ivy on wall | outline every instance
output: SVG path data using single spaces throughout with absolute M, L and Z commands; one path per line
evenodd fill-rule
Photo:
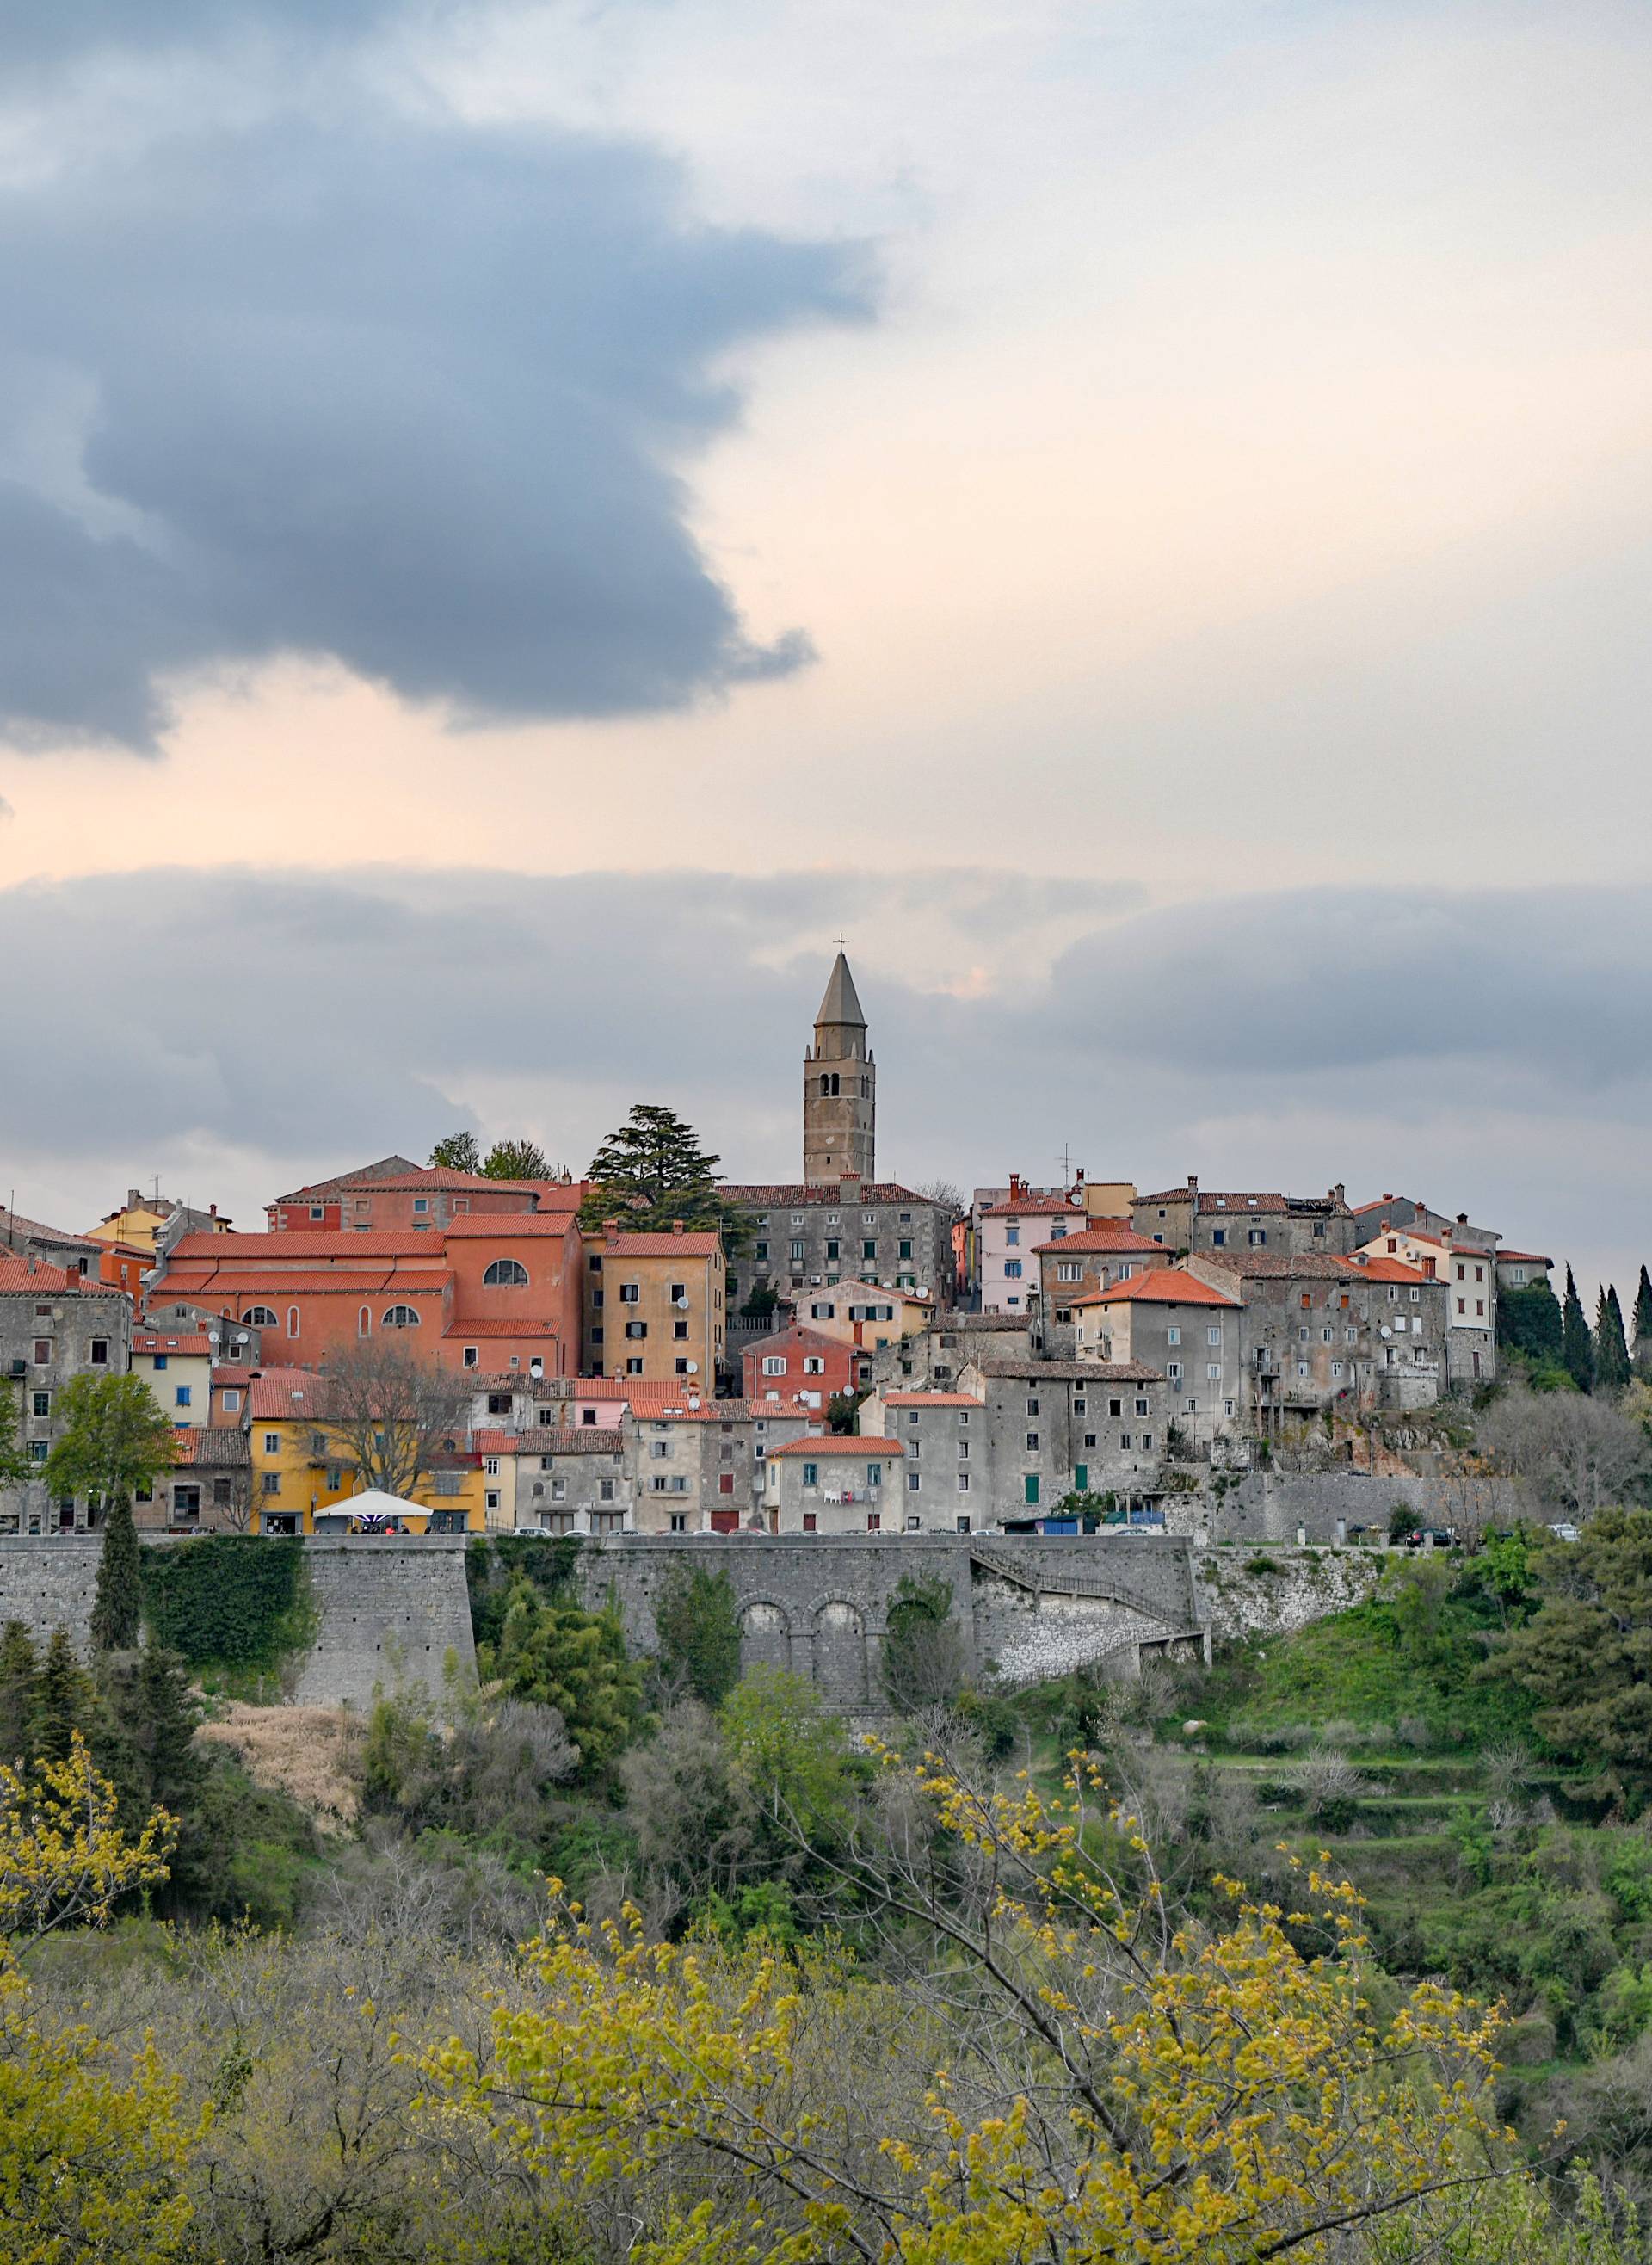
M 466 1569 L 474 1639 L 477 1647 L 499 1642 L 513 1580 L 525 1576 L 548 1603 L 571 1601 L 581 1544 L 579 1536 L 496 1535 L 472 1539 L 466 1550 Z
M 232 1675 L 276 1675 L 291 1654 L 307 1650 L 315 1638 L 317 1619 L 300 1540 L 217 1534 L 142 1552 L 143 1614 L 152 1640 L 178 1652 L 192 1669 L 224 1671 Z

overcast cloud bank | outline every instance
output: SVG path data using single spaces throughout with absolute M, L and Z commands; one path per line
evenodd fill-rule
M 27 885 L 0 893 L 0 965 L 54 968 L 52 989 L 18 985 L 0 1006 L 6 1058 L 51 1067 L 0 1087 L 0 1175 L 96 1214 L 108 1189 L 158 1169 L 246 1216 L 279 1188 L 393 1148 L 417 1154 L 456 1123 L 531 1131 L 577 1170 L 631 1100 L 653 1097 L 684 1108 L 737 1176 L 793 1173 L 802 1058 L 833 929 L 845 922 L 880 1065 L 880 1168 L 912 1178 L 1056 1177 L 1058 1159 L 1026 1151 L 1037 1132 L 1098 1173 L 1313 1190 L 1343 1178 L 1352 1199 L 1402 1188 L 1562 1252 L 1619 1274 L 1652 1246 L 1652 1204 L 1638 1166 L 1652 1098 L 1641 1034 L 1652 1023 L 1652 907 L 1640 892 L 1305 891 L 1108 916 L 1117 892 L 1100 885 L 1072 943 L 1025 878 L 973 871 L 898 878 L 848 874 L 346 875 L 178 870 Z M 964 993 L 936 981 L 949 965 L 979 971 Z

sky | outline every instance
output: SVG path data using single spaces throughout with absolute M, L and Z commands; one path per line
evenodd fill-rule
M 879 1054 L 879 1169 L 913 1181 L 1054 1180 L 1065 1154 L 1109 1178 L 1420 1197 L 1628 1286 L 1652 1240 L 1648 1180 L 1652 665 L 1652 18 L 1642 4 L 1401 0 L 68 0 L 0 17 L 0 1198 L 83 1227 L 142 1182 L 257 1222 L 280 1190 L 458 1127 L 531 1134 L 576 1170 L 634 1099 L 673 1103 L 739 1178 L 797 1169 L 802 1046 L 841 929 Z

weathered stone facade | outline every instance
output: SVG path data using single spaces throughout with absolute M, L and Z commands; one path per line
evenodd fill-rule
M 960 1388 L 981 1397 L 985 1409 L 986 1492 L 983 1512 L 990 1506 L 992 1523 L 1009 1526 L 1046 1516 L 1069 1491 L 1110 1492 L 1130 1503 L 1157 1494 L 1167 1429 L 1167 1384 L 1161 1373 L 1139 1363 L 1017 1361 L 985 1358 L 964 1365 Z
M 771 1289 L 785 1299 L 850 1279 L 926 1293 L 945 1303 L 950 1296 L 953 1276 L 950 1215 L 944 1207 L 896 1183 L 847 1178 L 831 1189 L 801 1183 L 728 1184 L 723 1192 L 753 1217 L 753 1244 L 731 1269 L 731 1304 L 754 1290 Z
M 1139 1198 L 1132 1207 L 1132 1226 L 1173 1253 L 1267 1251 L 1276 1255 L 1345 1255 L 1356 1247 L 1361 1228 L 1340 1184 L 1322 1197 L 1293 1197 L 1277 1192 L 1201 1191 L 1197 1176 L 1190 1176 L 1186 1186 Z
M 0 1386 L 19 1397 L 19 1444 L 31 1462 L 42 1465 L 61 1432 L 60 1405 L 62 1389 L 80 1373 L 126 1373 L 131 1366 L 132 1306 L 124 1293 L 38 1260 L 15 1259 L 4 1261 L 4 1286 L 0 1288 Z M 97 1521 L 83 1499 L 66 1505 L 51 1501 L 42 1481 L 30 1481 L 19 1488 L 0 1489 L 0 1534 L 40 1533 L 56 1527 L 84 1528 Z

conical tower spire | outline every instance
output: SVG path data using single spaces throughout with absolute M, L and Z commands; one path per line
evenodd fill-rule
M 845 953 L 840 947 L 815 1020 L 817 1031 L 829 1027 L 857 1027 L 864 1031 L 866 1023 Z
M 876 1068 L 867 1038 L 866 1023 L 841 938 L 815 1023 L 812 1045 L 804 1052 L 804 1179 L 807 1184 L 831 1186 L 844 1179 L 870 1183 L 875 1176 Z

